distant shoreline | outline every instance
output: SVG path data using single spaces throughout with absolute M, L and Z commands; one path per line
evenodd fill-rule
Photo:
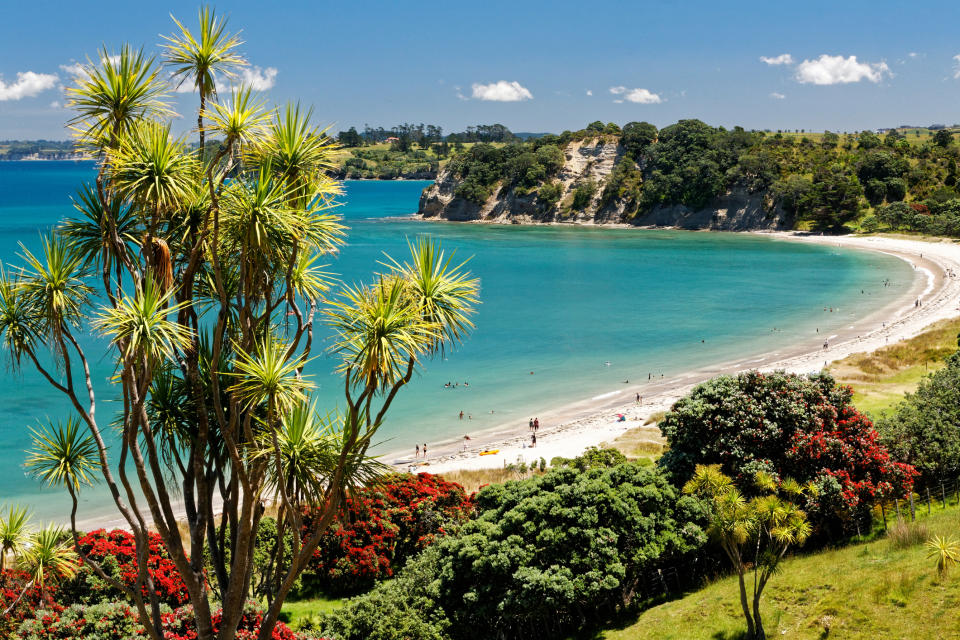
M 526 447 L 531 437 L 527 429 L 512 422 L 472 434 L 467 448 L 459 438 L 431 445 L 432 457 L 417 464 L 417 471 L 440 473 L 456 470 L 502 467 L 520 458 L 528 462 L 544 457 L 548 462 L 554 456 L 574 457 L 589 447 L 612 441 L 630 428 L 641 426 L 655 414 L 667 410 L 697 384 L 717 376 L 752 369 L 771 371 L 780 368 L 797 374 L 818 371 L 826 364 L 860 352 L 871 352 L 888 344 L 915 336 L 937 321 L 960 315 L 960 277 L 949 277 L 948 271 L 960 276 L 960 243 L 944 240 L 936 242 L 875 236 L 811 236 L 788 232 L 748 232 L 792 242 L 804 242 L 875 251 L 895 256 L 914 265 L 917 274 L 908 293 L 830 336 L 803 336 L 790 345 L 775 352 L 750 355 L 733 362 L 719 363 L 659 380 L 629 385 L 554 409 L 536 412 L 544 426 L 537 433 L 537 448 Z M 381 457 L 402 471 L 410 467 L 408 451 L 391 451 Z M 498 449 L 497 455 L 479 456 L 480 451 Z M 822 341 L 829 337 L 829 349 L 822 349 Z M 644 401 L 638 406 L 634 400 L 639 393 Z M 913 300 L 922 300 L 923 306 L 914 307 Z

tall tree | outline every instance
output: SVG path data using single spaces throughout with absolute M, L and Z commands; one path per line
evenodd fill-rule
M 170 134 L 167 78 L 151 59 L 127 46 L 115 57 L 105 50 L 69 90 L 73 129 L 99 162 L 95 184 L 81 188 L 75 203 L 81 215 L 49 233 L 38 251 L 22 250 L 23 265 L 0 276 L 0 340 L 16 368 L 26 362 L 71 402 L 76 417 L 37 433 L 30 466 L 36 475 L 77 495 L 96 469 L 136 542 L 136 584 L 116 586 L 133 602 L 151 640 L 163 639 L 159 602 L 147 568 L 150 532 L 155 530 L 185 584 L 200 640 L 235 639 L 250 589 L 257 528 L 269 501 L 294 537 L 292 555 L 277 546 L 260 639 L 270 638 L 285 598 L 350 490 L 369 482 L 380 470 L 366 453 L 398 393 L 432 354 L 454 348 L 471 330 L 479 283 L 429 239 L 412 242 L 408 260 L 388 260 L 370 284 L 339 287 L 321 265 L 343 243 L 344 229 L 332 211 L 342 187 L 328 176 L 334 142 L 312 122 L 312 111 L 293 104 L 269 112 L 247 88 L 239 87 L 223 100 L 215 91 L 217 76 L 240 62 L 236 41 L 208 8 L 202 10 L 200 35 L 195 37 L 178 22 L 179 33 L 167 39 L 168 62 L 199 89 L 198 132 L 223 140 L 215 155 L 195 154 L 186 139 Z M 298 413 L 311 405 L 312 384 L 304 369 L 314 349 L 314 322 L 324 320 L 336 334 L 332 349 L 343 377 L 344 413 L 318 418 L 307 440 L 289 433 Z M 109 417 L 115 443 L 97 412 L 97 394 L 88 362 L 105 357 L 116 363 L 109 394 L 120 396 L 118 415 Z M 108 353 L 89 353 L 80 336 L 90 333 L 109 339 Z M 222 603 L 222 619 L 215 637 L 213 601 Z M 313 518 L 305 528 L 300 516 L 309 506 Z M 290 456 L 292 441 L 307 455 Z

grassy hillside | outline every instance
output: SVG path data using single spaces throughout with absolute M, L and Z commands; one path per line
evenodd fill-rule
M 779 575 L 774 576 L 764 593 L 763 610 L 768 637 L 804 640 L 839 638 L 847 640 L 879 640 L 892 639 L 935 640 L 960 637 L 960 617 L 956 614 L 960 599 L 960 567 L 956 567 L 942 579 L 938 577 L 924 544 L 929 535 L 956 536 L 960 509 L 952 506 L 927 518 L 922 518 L 902 536 L 883 536 L 875 541 L 788 560 Z M 731 575 L 684 597 L 647 610 L 621 628 L 609 630 L 599 635 L 606 640 L 733 640 L 743 637 L 743 620 L 740 611 L 736 578 Z

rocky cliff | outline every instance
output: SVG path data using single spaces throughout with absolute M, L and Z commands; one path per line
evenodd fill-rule
M 455 192 L 460 181 L 448 168 L 440 172 L 433 185 L 424 190 L 419 203 L 419 215 L 426 219 L 434 218 L 455 221 L 477 221 L 520 224 L 543 223 L 608 224 L 725 230 L 776 229 L 791 227 L 791 219 L 778 207 L 770 207 L 764 192 L 751 193 L 745 188 L 736 186 L 701 209 L 695 210 L 682 205 L 662 206 L 638 214 L 635 204 L 620 198 L 602 198 L 604 186 L 623 154 L 623 148 L 615 142 L 594 139 L 570 143 L 564 150 L 564 163 L 553 182 L 560 185 L 560 198 L 553 203 L 543 202 L 537 190 L 524 190 L 498 184 L 487 200 L 481 204 L 457 196 Z M 580 208 L 571 207 L 577 185 L 593 182 L 596 188 L 588 203 Z

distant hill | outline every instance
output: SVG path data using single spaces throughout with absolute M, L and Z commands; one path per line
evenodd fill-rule
M 552 134 L 548 132 L 535 133 L 531 132 L 513 132 L 513 135 L 523 140 L 527 140 L 531 139 L 540 138 Z

